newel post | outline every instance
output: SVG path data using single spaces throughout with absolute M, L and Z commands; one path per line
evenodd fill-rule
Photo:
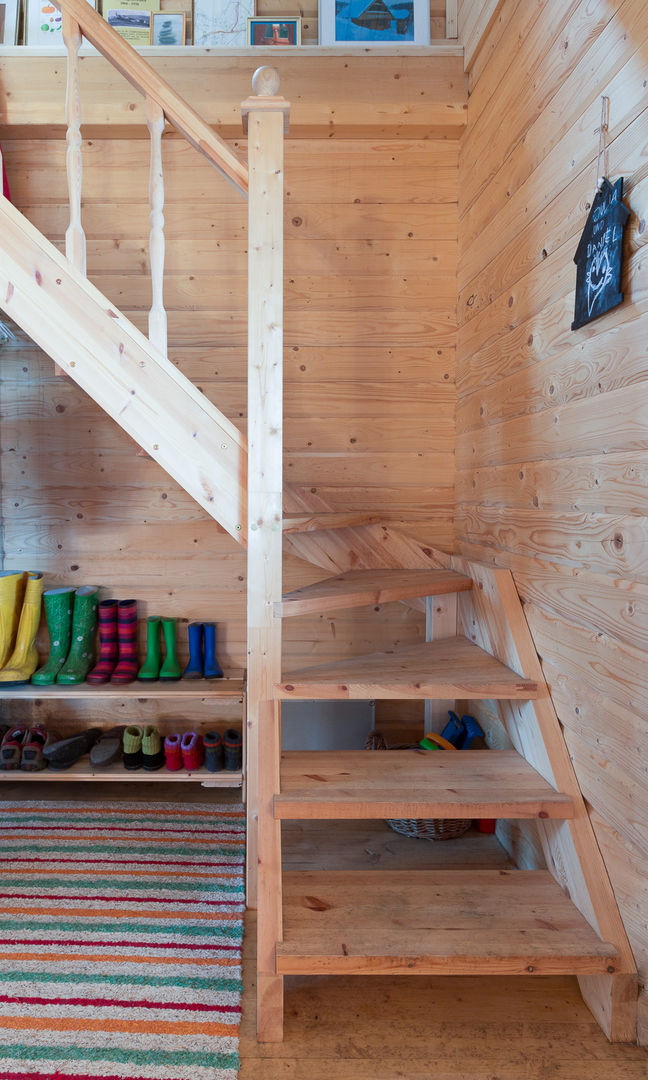
M 280 744 L 278 709 L 275 705 L 273 687 L 281 679 L 281 622 L 273 616 L 273 604 L 281 599 L 282 537 L 283 257 L 283 140 L 290 105 L 279 95 L 279 75 L 274 69 L 264 66 L 255 72 L 252 82 L 254 95 L 242 103 L 243 123 L 248 135 L 249 201 L 248 226 L 248 634 L 248 903 L 259 908 L 258 935 L 258 1031 L 263 1040 L 281 1039 L 283 1012 L 282 977 L 275 975 L 275 943 L 281 939 L 281 859 L 279 824 L 273 818 L 273 799 L 278 783 Z

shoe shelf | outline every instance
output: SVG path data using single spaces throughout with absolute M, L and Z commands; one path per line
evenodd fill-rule
M 156 680 L 150 683 L 136 682 L 116 685 L 106 684 L 95 686 L 89 684 L 37 686 L 30 684 L 19 686 L 0 686 L 0 696 L 6 700 L 23 699 L 33 700 L 60 699 L 81 699 L 90 700 L 100 698 L 139 699 L 167 699 L 178 700 L 226 698 L 242 698 L 244 691 L 244 683 L 242 678 L 225 678 L 217 680 L 181 680 L 176 682 L 162 683 Z
M 69 768 L 64 770 L 53 770 L 47 769 L 36 772 L 17 770 L 0 771 L 0 781 L 18 783 L 34 781 L 45 782 L 82 782 L 86 781 L 103 782 L 161 782 L 165 783 L 186 782 L 200 783 L 203 787 L 241 788 L 243 783 L 243 772 L 223 770 L 212 773 L 203 768 L 192 772 L 186 770 L 170 771 L 165 768 L 156 771 L 136 770 L 127 770 L 120 764 L 116 763 L 101 769 L 94 769 L 89 762 L 88 755 L 86 755 Z

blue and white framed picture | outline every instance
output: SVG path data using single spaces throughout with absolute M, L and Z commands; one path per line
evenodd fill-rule
M 429 0 L 319 0 L 320 45 L 358 44 L 370 47 L 385 45 L 392 46 L 425 45 L 430 43 L 430 9 Z

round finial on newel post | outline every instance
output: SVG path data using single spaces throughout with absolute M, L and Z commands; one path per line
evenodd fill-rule
M 278 95 L 280 84 L 280 78 L 277 70 L 269 66 L 262 66 L 256 70 L 252 78 L 252 87 L 255 95 L 263 97 L 276 96 Z

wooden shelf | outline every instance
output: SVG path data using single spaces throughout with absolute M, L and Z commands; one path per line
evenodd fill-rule
M 281 762 L 281 791 L 275 798 L 275 818 L 287 819 L 459 818 L 547 818 L 568 819 L 574 816 L 572 798 L 557 792 L 515 751 L 483 751 L 436 752 L 419 749 L 385 752 L 371 751 L 307 751 L 283 752 Z
M 282 700 L 303 699 L 333 700 L 338 699 L 495 699 L 526 700 L 540 697 L 545 691 L 539 691 L 537 681 L 525 679 L 463 637 L 455 637 L 337 661 L 305 669 L 283 677 L 282 682 L 275 687 L 275 697 Z
M 295 590 L 283 596 L 282 601 L 274 605 L 274 616 L 283 618 L 312 613 L 369 605 L 376 605 L 394 601 L 436 595 L 444 595 L 472 589 L 472 579 L 449 570 L 431 569 L 405 570 L 401 569 L 351 570 L 350 571 Z
M 120 764 L 116 763 L 104 769 L 94 769 L 86 756 L 66 770 L 61 771 L 48 769 L 38 772 L 32 772 L 20 770 L 0 771 L 0 782 L 81 782 L 85 781 L 106 782 L 162 782 L 166 783 L 183 782 L 197 782 L 209 787 L 230 788 L 240 788 L 242 784 L 242 771 L 223 771 L 212 773 L 203 768 L 194 772 L 190 772 L 184 769 L 172 772 L 165 768 L 152 772 L 142 770 L 127 770 Z
M 601 941 L 547 871 L 497 870 L 389 872 L 358 871 L 291 873 L 284 875 L 284 940 L 276 945 L 278 974 L 532 974 L 549 975 L 603 973 L 616 969 L 616 949 Z
M 426 45 L 399 46 L 394 43 L 384 46 L 352 45 L 324 46 L 309 44 L 299 46 L 279 47 L 210 48 L 196 45 L 176 46 L 138 46 L 135 51 L 145 57 L 211 57 L 215 59 L 246 58 L 252 60 L 294 56 L 316 58 L 354 56 L 413 57 L 454 57 L 463 58 L 463 46 L 455 39 L 437 39 Z M 54 58 L 67 56 L 62 46 L 18 46 L 2 45 L 0 49 L 0 57 L 37 57 Z M 85 40 L 79 51 L 81 57 L 99 56 L 98 51 Z
M 69 686 L 58 685 L 48 686 L 36 686 L 31 684 L 13 687 L 0 685 L 0 698 L 7 700 L 20 699 L 38 700 L 63 699 L 82 699 L 87 700 L 107 698 L 126 699 L 170 699 L 175 700 L 194 699 L 229 698 L 243 697 L 244 683 L 242 679 L 225 678 L 217 680 L 183 680 L 167 683 L 156 681 L 146 683 L 137 681 L 123 685 L 107 684 L 96 686 L 85 683 Z

